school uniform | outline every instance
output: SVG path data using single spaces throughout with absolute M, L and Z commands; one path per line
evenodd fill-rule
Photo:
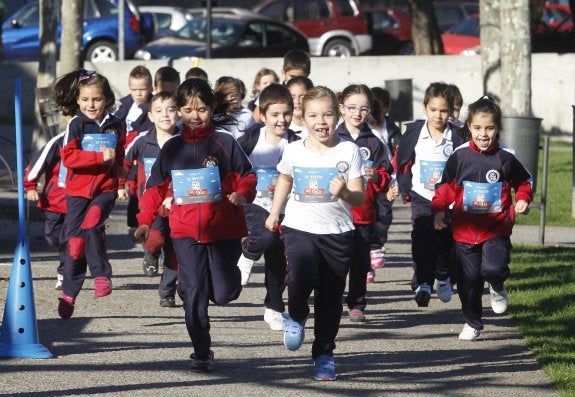
M 312 355 L 314 359 L 324 354 L 331 356 L 335 347 L 335 338 L 338 332 L 342 311 L 342 300 L 348 271 L 352 260 L 354 225 L 349 204 L 329 194 L 329 181 L 338 174 L 347 180 L 360 177 L 364 174 L 359 148 L 353 143 L 340 140 L 337 145 L 322 153 L 309 150 L 304 146 L 307 139 L 295 142 L 287 146 L 277 168 L 278 172 L 293 177 L 293 188 L 286 205 L 285 214 L 281 228 L 281 237 L 284 242 L 288 262 L 286 279 L 288 290 L 288 309 L 290 317 L 296 322 L 303 323 L 309 314 L 308 300 L 314 289 L 314 333 L 315 337 L 312 347 Z
M 496 291 L 500 290 L 510 273 L 509 268 L 511 243 L 510 238 L 515 218 L 513 199 L 511 191 L 515 190 L 515 200 L 532 201 L 532 179 L 530 174 L 513 154 L 500 148 L 498 143 L 483 153 L 470 141 L 456 149 L 447 162 L 441 181 L 437 186 L 432 203 L 432 213 L 443 212 L 454 202 L 451 218 L 458 262 L 458 292 L 461 301 L 463 314 L 468 325 L 477 330 L 483 329 L 481 300 L 485 281 L 491 284 Z
M 341 139 L 356 144 L 359 148 L 363 164 L 370 163 L 377 175 L 377 184 L 370 180 L 366 183 L 365 192 L 365 198 L 362 206 L 351 208 L 354 225 L 356 230 L 355 237 L 355 250 L 349 274 L 349 290 L 345 301 L 349 309 L 357 309 L 363 312 L 367 304 L 366 294 L 367 290 L 366 283 L 366 275 L 371 269 L 370 251 L 371 245 L 375 238 L 376 200 L 378 192 L 386 191 L 392 170 L 390 161 L 386 154 L 385 148 L 382 143 L 372 132 L 368 124 L 364 122 L 358 136 L 354 138 L 347 129 L 345 122 L 337 126 L 336 131 Z
M 264 301 L 265 307 L 281 313 L 286 309 L 282 296 L 285 287 L 286 261 L 283 243 L 279 236 L 279 232 L 270 231 L 264 225 L 271 209 L 274 189 L 278 174 L 276 167 L 281 158 L 286 147 L 289 143 L 300 139 L 295 132 L 288 129 L 278 144 L 267 143 L 265 138 L 266 126 L 258 124 L 249 129 L 244 136 L 239 138 L 238 142 L 252 163 L 258 178 L 257 193 L 253 202 L 245 205 L 244 209 L 248 231 L 248 237 L 242 241 L 242 253 L 247 259 L 258 261 L 263 254 L 265 263 L 265 279 L 266 295 Z
M 396 172 L 399 190 L 404 202 L 410 202 L 412 213 L 412 256 L 414 263 L 415 275 L 419 285 L 426 284 L 432 287 L 435 279 L 445 280 L 449 277 L 454 266 L 451 231 L 449 227 L 441 231 L 436 231 L 434 227 L 431 205 L 436 183 L 440 180 L 447 159 L 456 147 L 463 143 L 460 137 L 454 134 L 449 123 L 440 142 L 436 143 L 431 137 L 425 120 L 419 120 L 408 125 L 396 152 Z
M 65 226 L 68 239 L 68 256 L 64 271 L 63 293 L 71 297 L 76 297 L 82 286 L 85 276 L 88 263 L 93 277 L 111 277 L 111 267 L 106 253 L 104 224 L 114 205 L 117 197 L 119 170 L 123 165 L 124 155 L 124 136 L 120 120 L 111 114 L 107 114 L 101 123 L 89 119 L 78 110 L 75 116 L 68 124 L 63 140 L 63 147 L 61 151 L 62 163 L 67 169 L 66 180 L 66 201 L 67 213 Z M 102 150 L 103 146 L 115 148 L 115 160 L 104 163 Z
M 230 203 L 226 196 L 235 191 L 251 202 L 255 196 L 256 176 L 247 157 L 235 139 L 226 133 L 216 132 L 212 123 L 207 128 L 191 130 L 184 128 L 180 135 L 172 138 L 164 144 L 156 161 L 152 167 L 145 191 L 140 201 L 140 212 L 137 217 L 140 225 L 151 225 L 171 183 L 173 184 L 174 200 L 171 206 L 169 219 L 172 241 L 177 255 L 179 288 L 184 304 L 186 324 L 193 345 L 195 357 L 202 359 L 208 356 L 211 343 L 209 329 L 208 300 L 220 305 L 237 299 L 241 290 L 240 272 L 236 264 L 241 254 L 241 238 L 247 235 L 247 231 L 243 209 Z

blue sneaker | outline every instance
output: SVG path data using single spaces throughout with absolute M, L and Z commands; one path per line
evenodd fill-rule
M 296 322 L 290 317 L 289 313 L 285 312 L 284 315 L 284 344 L 287 349 L 293 351 L 298 350 L 302 346 L 304 339 L 304 330 L 305 322 Z
M 335 368 L 335 364 L 333 356 L 325 355 L 321 355 L 314 360 L 315 364 L 315 374 L 314 379 L 321 381 L 332 381 L 336 379 Z

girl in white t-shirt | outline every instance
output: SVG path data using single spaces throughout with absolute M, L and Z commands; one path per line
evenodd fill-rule
M 335 131 L 338 114 L 338 102 L 334 93 L 326 87 L 314 87 L 307 92 L 302 102 L 304 120 L 309 133 L 307 138 L 291 143 L 285 148 L 282 159 L 277 166 L 279 173 L 270 214 L 266 221 L 266 227 L 272 230 L 278 230 L 281 211 L 286 201 L 285 216 L 280 229 L 288 261 L 287 271 L 288 309 L 284 321 L 284 345 L 290 350 L 298 350 L 303 343 L 305 322 L 310 311 L 308 300 L 314 291 L 314 340 L 312 348 L 312 357 L 315 363 L 315 380 L 335 380 L 335 365 L 333 355 L 342 312 L 342 298 L 353 252 L 353 239 L 354 227 L 350 206 L 360 206 L 364 201 L 363 180 L 364 172 L 359 148 L 353 143 L 340 140 Z

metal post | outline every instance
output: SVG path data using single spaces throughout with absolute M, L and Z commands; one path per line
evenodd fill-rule
M 212 4 L 211 0 L 207 0 L 206 3 L 206 9 L 207 13 L 206 18 L 206 53 L 206 58 L 209 59 L 211 58 L 212 36 L 211 34 L 212 32 Z
M 125 4 L 124 0 L 119 0 L 118 3 L 118 53 L 119 61 L 124 61 L 125 57 L 125 41 L 124 37 L 125 35 L 124 14 L 125 8 Z
M 572 153 L 574 161 L 572 161 L 572 217 L 575 218 L 575 106 L 572 106 L 573 110 L 573 120 L 572 141 Z
M 545 234 L 546 212 L 547 186 L 548 173 L 549 151 L 549 144 L 550 140 L 548 135 L 544 136 L 543 155 L 542 177 L 541 186 L 540 214 L 539 231 L 539 244 L 544 246 Z

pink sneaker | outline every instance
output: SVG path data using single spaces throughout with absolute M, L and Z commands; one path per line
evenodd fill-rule
M 108 296 L 112 293 L 112 283 L 110 278 L 102 276 L 98 276 L 94 278 L 94 297 L 97 298 Z
M 367 283 L 373 283 L 375 278 L 375 271 L 372 270 L 367 273 L 366 282 Z
M 370 251 L 371 268 L 373 269 L 377 269 L 383 267 L 385 263 L 384 255 L 382 251 L 379 249 L 375 249 Z
M 74 309 L 75 298 L 62 293 L 59 299 L 58 312 L 59 316 L 63 319 L 68 319 L 73 315 Z

